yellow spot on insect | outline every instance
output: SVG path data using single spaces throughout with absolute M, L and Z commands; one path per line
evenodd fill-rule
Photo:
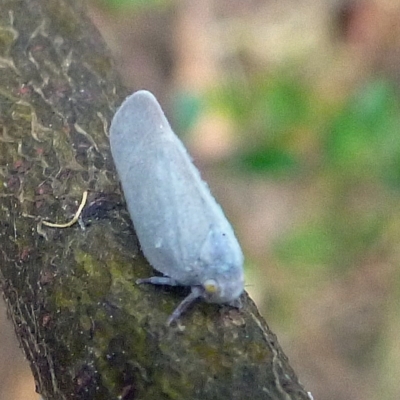
M 71 226 L 77 222 L 87 201 L 88 193 L 88 191 L 84 191 L 83 194 L 81 203 L 77 211 L 74 216 L 69 222 L 62 224 L 53 223 L 48 221 L 42 221 L 42 224 L 49 227 L 58 228 L 67 228 Z
M 203 284 L 205 291 L 209 294 L 213 294 L 218 292 L 219 287 L 216 281 L 211 279 L 204 282 L 204 286 Z

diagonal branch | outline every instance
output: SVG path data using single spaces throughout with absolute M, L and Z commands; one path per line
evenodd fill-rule
M 181 326 L 167 328 L 164 323 L 182 297 L 182 291 L 139 286 L 134 284 L 137 278 L 150 275 L 151 269 L 141 255 L 125 206 L 113 209 L 122 199 L 109 150 L 108 135 L 109 121 L 126 92 L 118 82 L 101 38 L 87 17 L 79 0 L 0 0 L 0 267 L 2 275 L 2 287 L 16 331 L 34 374 L 38 390 L 47 400 L 76 399 L 308 399 L 307 395 L 299 383 L 279 345 L 249 298 L 245 295 L 243 310 L 200 303 L 183 317 Z M 91 215 L 93 221 L 83 230 L 78 223 L 66 228 L 44 226 L 42 220 L 63 223 L 74 215 L 86 189 L 89 193 L 88 204 L 82 212 L 85 218 Z

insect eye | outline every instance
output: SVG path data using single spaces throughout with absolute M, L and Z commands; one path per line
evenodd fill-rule
M 212 279 L 208 279 L 210 280 L 205 281 L 203 285 L 204 288 L 206 293 L 209 294 L 214 294 L 218 292 L 219 291 L 219 287 L 216 281 Z

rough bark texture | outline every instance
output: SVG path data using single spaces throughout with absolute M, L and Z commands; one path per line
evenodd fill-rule
M 135 278 L 149 276 L 152 270 L 138 251 L 138 244 L 124 206 L 108 212 L 105 218 L 95 219 L 84 230 L 78 224 L 66 229 L 50 228 L 40 224 L 43 219 L 61 222 L 68 220 L 77 208 L 84 191 L 89 189 L 89 200 L 96 201 L 97 207 L 86 208 L 87 213 L 104 208 L 104 200 L 114 193 L 113 203 L 122 203 L 108 144 L 108 125 L 115 109 L 125 94 L 113 72 L 111 62 L 101 38 L 85 15 L 80 1 L 64 0 L 0 0 L 0 263 L 3 290 L 16 331 L 33 371 L 39 392 L 48 400 L 81 399 L 307 399 L 307 395 L 299 383 L 279 345 L 247 295 L 243 295 L 244 309 L 240 310 L 199 303 L 181 319 L 181 325 L 166 328 L 165 321 L 182 297 L 182 291 L 135 285 Z

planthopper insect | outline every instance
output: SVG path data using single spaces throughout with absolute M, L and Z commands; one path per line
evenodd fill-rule
M 191 292 L 178 306 L 168 320 L 168 324 L 175 320 L 197 299 L 201 298 L 208 302 L 226 304 L 237 306 L 244 287 L 243 264 L 243 254 L 230 224 L 194 165 L 183 144 L 172 130 L 157 100 L 150 92 L 143 90 L 132 94 L 124 101 L 112 120 L 110 131 L 111 151 L 122 186 L 129 212 L 143 252 L 150 264 L 165 276 L 152 277 L 138 280 L 137 283 L 148 283 L 158 285 L 187 286 L 191 288 Z

